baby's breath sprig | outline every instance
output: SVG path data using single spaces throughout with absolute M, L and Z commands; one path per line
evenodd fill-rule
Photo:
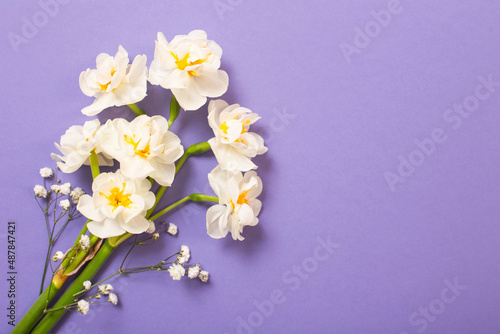
M 54 171 L 50 167 L 45 167 L 40 170 L 40 175 L 44 178 L 43 185 L 36 185 L 34 188 L 35 199 L 43 213 L 47 231 L 48 241 L 48 245 L 44 268 L 40 286 L 40 295 L 43 291 L 44 283 L 48 267 L 51 259 L 56 262 L 64 258 L 63 252 L 58 251 L 51 257 L 54 245 L 56 241 L 69 222 L 81 216 L 76 207 L 80 196 L 84 194 L 83 190 L 79 187 L 72 189 L 71 184 L 67 183 L 61 184 L 60 180 L 56 178 Z M 52 275 L 54 275 L 54 270 L 52 270 Z

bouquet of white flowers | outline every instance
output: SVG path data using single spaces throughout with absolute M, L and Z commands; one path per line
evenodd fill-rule
M 184 149 L 178 136 L 169 130 L 181 110 L 197 110 L 207 103 L 207 97 L 216 98 L 225 93 L 228 87 L 228 74 L 220 68 L 222 49 L 201 30 L 195 30 L 186 35 L 175 36 L 170 43 L 162 33 L 158 33 L 153 61 L 148 70 L 146 55 L 137 55 L 131 63 L 127 53 L 121 45 L 114 57 L 103 53 L 97 56 L 96 67 L 82 72 L 79 79 L 81 89 L 85 95 L 95 98 L 92 104 L 82 109 L 82 113 L 92 117 L 109 107 L 127 105 L 137 116 L 130 122 L 122 118 L 109 119 L 104 125 L 97 118 L 69 128 L 56 146 L 60 153 L 51 155 L 62 173 L 73 173 L 88 164 L 93 177 L 92 194 L 86 194 L 81 188 L 57 181 L 52 168 L 42 168 L 40 172 L 45 182 L 34 187 L 35 197 L 44 214 L 49 242 L 39 297 L 14 329 L 13 333 L 47 333 L 68 309 L 86 314 L 94 301 L 105 299 L 116 306 L 118 299 L 107 279 L 116 275 L 153 271 L 168 272 L 174 280 L 178 280 L 187 273 L 187 277 L 207 282 L 209 275 L 199 264 L 189 266 L 190 250 L 185 245 L 176 253 L 153 265 L 131 268 L 124 267 L 125 261 L 136 246 L 152 244 L 163 234 L 177 235 L 177 225 L 156 221 L 169 211 L 188 201 L 217 203 L 206 211 L 207 234 L 213 238 L 224 238 L 230 232 L 233 239 L 243 240 L 243 227 L 257 225 L 262 203 L 257 199 L 262 190 L 262 181 L 253 170 L 258 167 L 250 159 L 267 151 L 261 136 L 250 131 L 250 126 L 259 119 L 258 115 L 237 104 L 230 105 L 222 100 L 211 100 L 208 105 L 208 123 L 215 136 Z M 189 157 L 213 150 L 218 165 L 208 175 L 210 185 L 217 196 L 197 193 L 181 198 L 164 208 L 157 207 L 167 188 L 171 186 L 177 173 Z M 150 117 L 136 103 L 146 98 L 148 82 L 172 91 L 169 119 L 159 115 Z M 93 284 L 93 278 L 116 248 L 132 236 L 134 241 L 116 273 L 105 279 Z M 67 252 L 54 251 L 54 244 L 68 222 L 81 215 L 88 219 L 71 248 Z M 100 166 L 118 166 L 112 172 L 100 173 Z M 48 286 L 44 284 L 49 267 L 52 269 Z M 52 268 L 52 262 L 59 262 L 58 268 Z

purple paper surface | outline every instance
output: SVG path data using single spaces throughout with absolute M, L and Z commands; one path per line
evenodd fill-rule
M 43 216 L 33 197 L 33 186 L 42 182 L 38 169 L 56 164 L 49 158 L 65 129 L 92 119 L 79 111 L 93 101 L 79 89 L 78 78 L 81 71 L 95 67 L 95 57 L 102 52 L 113 54 L 122 44 L 131 58 L 146 53 L 150 65 L 158 30 L 169 38 L 201 28 L 223 48 L 222 67 L 229 75 L 229 90 L 222 98 L 249 108 L 263 118 L 252 128 L 263 136 L 270 152 L 255 159 L 264 185 L 259 226 L 244 229 L 245 241 L 215 240 L 206 235 L 205 211 L 210 206 L 191 203 L 165 218 L 179 226 L 179 236 L 161 238 L 154 246 L 142 248 L 131 257 L 130 266 L 152 264 L 177 251 L 182 244 L 190 245 L 193 263 L 200 262 L 211 274 L 208 285 L 195 280 L 173 281 L 167 273 L 150 272 L 112 279 L 119 298 L 118 307 L 108 303 L 91 306 L 90 314 L 69 313 L 53 333 L 387 333 L 500 333 L 499 289 L 500 148 L 500 119 L 499 4 L 484 0 L 462 2 L 422 0 L 337 2 L 216 0 L 204 1 L 5 1 L 0 26 L 2 62 L 0 68 L 2 102 L 0 234 L 0 332 L 10 332 L 7 306 L 15 299 L 17 322 L 37 297 L 47 242 Z M 166 205 L 197 190 L 209 193 L 207 175 L 217 163 L 211 154 L 190 158 L 161 204 Z M 196 112 L 182 112 L 172 129 L 185 147 L 214 135 L 206 122 L 206 105 Z M 16 222 L 16 298 L 8 298 L 7 222 Z M 149 85 L 148 97 L 138 104 L 150 114 L 168 115 L 169 91 Z M 58 177 L 90 192 L 91 174 L 85 167 L 70 176 L 59 172 Z M 66 251 L 86 220 L 81 218 L 69 225 L 55 248 Z M 127 250 L 126 246 L 117 251 L 97 277 L 103 278 L 115 272 Z M 98 119 L 134 116 L 126 107 L 105 109 Z

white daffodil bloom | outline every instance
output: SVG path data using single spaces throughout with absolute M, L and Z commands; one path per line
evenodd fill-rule
M 77 208 L 84 216 L 91 220 L 87 225 L 90 232 L 95 235 L 101 238 L 107 238 L 121 235 L 127 232 L 134 234 L 138 234 L 146 231 L 149 226 L 149 222 L 145 217 L 147 210 L 152 207 L 155 201 L 155 197 L 153 193 L 149 191 L 151 184 L 148 179 L 138 180 L 131 180 L 127 178 L 119 170 L 115 173 L 102 173 L 94 179 L 92 186 L 93 194 L 92 196 L 85 194 L 80 197 Z
M 119 118 L 109 123 L 110 127 L 103 139 L 101 146 L 104 151 L 112 157 L 120 162 L 120 167 L 123 174 L 131 179 L 143 179 L 149 176 L 151 177 L 162 186 L 170 186 L 173 181 L 175 174 L 175 161 L 181 157 L 184 151 L 179 138 L 173 133 L 168 130 L 168 122 L 163 116 L 156 116 L 150 117 L 146 115 L 142 115 L 137 117 L 130 123 L 124 119 Z
M 182 108 L 186 110 L 197 110 L 206 103 L 207 97 L 218 97 L 225 93 L 228 87 L 228 76 L 226 72 L 219 69 L 222 50 L 218 44 L 208 39 L 206 32 L 201 30 L 195 30 L 186 35 L 178 35 L 169 43 L 161 31 L 157 35 L 154 58 L 149 69 L 149 80 L 151 84 L 159 85 L 166 89 L 170 89 Z
M 254 171 L 247 172 L 243 176 L 241 172 L 223 171 L 219 165 L 208 176 L 210 185 L 219 198 L 219 204 L 209 208 L 206 215 L 207 223 L 207 231 L 210 236 L 217 239 L 225 237 L 230 231 L 234 240 L 245 240 L 241 235 L 244 226 L 255 226 L 259 221 L 257 217 L 261 209 L 261 201 L 256 198 L 262 192 L 262 184 L 261 180 Z
M 99 119 L 93 119 L 95 120 L 85 122 L 83 126 L 71 126 L 61 138 L 60 145 L 55 143 L 56 148 L 64 155 L 62 156 L 52 153 L 51 156 L 57 163 L 58 168 L 65 173 L 73 173 L 83 165 L 90 165 L 89 157 L 94 149 L 97 154 L 99 165 L 112 166 L 113 164 L 112 158 L 102 153 L 100 146 L 100 139 L 105 127 L 101 127 Z
M 250 125 L 256 122 L 260 118 L 257 113 L 252 113 L 248 108 L 241 107 L 237 104 L 229 105 L 221 99 L 209 102 L 208 111 L 208 118 L 209 124 L 216 136 L 208 141 L 222 169 L 234 171 L 246 171 L 258 168 L 250 159 L 267 151 L 267 147 L 264 146 L 264 140 L 257 134 L 249 131 Z
M 140 101 L 146 96 L 147 86 L 147 69 L 146 65 L 147 59 L 146 55 L 137 55 L 130 66 L 129 61 L 128 54 L 120 44 L 118 51 L 114 57 L 104 53 L 99 54 L 96 59 L 96 69 L 88 69 L 80 74 L 79 81 L 82 92 L 86 95 L 95 98 L 94 102 L 89 106 L 82 109 L 82 113 L 88 116 L 92 116 L 99 113 L 104 109 L 113 106 L 120 106 L 135 103 Z

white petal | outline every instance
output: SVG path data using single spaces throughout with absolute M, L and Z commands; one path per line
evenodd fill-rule
M 101 222 L 92 221 L 87 224 L 88 230 L 94 235 L 100 238 L 108 238 L 121 235 L 125 233 L 126 231 L 120 227 L 117 221 L 111 219 L 107 219 Z
M 94 220 L 100 221 L 104 219 L 105 218 L 94 206 L 92 197 L 89 195 L 85 194 L 80 197 L 77 207 L 77 210 L 83 215 L 89 219 Z
M 225 237 L 228 233 L 227 229 L 221 229 L 219 220 L 220 220 L 227 208 L 226 206 L 222 205 L 214 205 L 207 210 L 206 219 L 207 231 L 208 235 L 215 239 L 219 239 Z
M 197 110 L 206 103 L 208 97 L 200 95 L 195 86 L 191 85 L 184 89 L 176 89 L 172 88 L 171 90 L 173 94 L 176 98 L 180 106 L 186 111 L 191 110 Z
M 194 76 L 194 81 L 197 89 L 200 94 L 205 96 L 212 97 L 218 97 L 222 95 L 227 91 L 228 85 L 228 76 L 226 72 L 221 70 L 213 71 L 205 71 L 201 70 L 197 72 L 199 76 Z

